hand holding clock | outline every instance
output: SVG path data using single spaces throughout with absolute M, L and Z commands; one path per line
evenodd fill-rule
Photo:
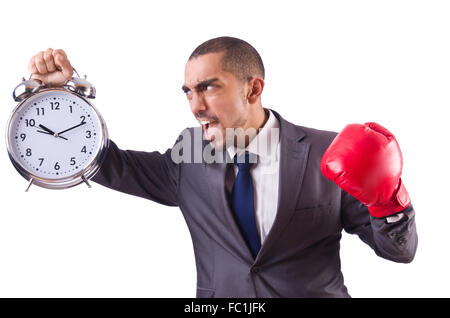
M 50 48 L 45 51 L 42 51 L 33 56 L 30 60 L 28 69 L 32 74 L 32 78 L 40 80 L 45 84 L 50 84 L 57 86 L 64 84 L 67 80 L 71 78 L 73 74 L 73 69 L 64 50 L 60 49 L 54 50 Z M 82 123 L 57 133 L 40 124 L 39 127 L 45 131 L 37 130 L 37 132 L 52 135 L 67 140 L 68 139 L 60 135 L 70 130 L 79 127 L 87 122 L 82 122 Z
M 23 177 L 29 181 L 28 189 L 32 184 L 52 189 L 64 189 L 84 182 L 89 185 L 87 180 L 93 176 L 99 168 L 107 153 L 108 145 L 108 136 L 105 122 L 95 107 L 89 100 L 95 97 L 95 87 L 87 81 L 76 77 L 72 77 L 74 71 L 64 51 L 48 49 L 33 56 L 30 61 L 28 66 L 31 73 L 31 79 L 22 81 L 13 91 L 13 99 L 19 103 L 12 112 L 7 124 L 7 147 L 9 156 L 14 166 Z M 69 142 L 53 143 L 52 138 L 60 138 Z M 41 138 L 43 133 L 54 137 L 49 139 Z
M 45 51 L 42 51 L 33 56 L 30 60 L 28 69 L 32 74 L 32 78 L 40 80 L 45 84 L 51 84 L 55 86 L 61 86 L 73 76 L 73 69 L 63 49 L 52 49 L 50 48 Z M 37 130 L 37 132 L 51 135 L 67 140 L 69 139 L 60 135 L 87 123 L 83 121 L 81 123 L 57 133 L 41 124 L 37 125 L 45 131 Z
M 60 49 L 54 50 L 50 48 L 45 51 L 42 51 L 33 56 L 30 60 L 29 65 L 29 70 L 32 74 L 32 78 L 41 80 L 45 84 L 50 84 L 57 86 L 63 85 L 66 81 L 72 77 L 73 73 L 73 69 L 64 50 Z M 56 133 L 41 124 L 39 125 L 44 131 L 37 130 L 38 132 L 47 134 L 67 140 L 67 138 L 60 136 L 62 134 L 87 123 L 83 121 L 79 124 L 63 131 Z
M 28 68 L 31 74 L 33 79 L 37 79 L 41 81 L 45 84 L 51 84 L 54 86 L 62 86 L 66 81 L 72 77 L 73 73 L 73 69 L 64 50 L 60 49 L 54 50 L 50 48 L 45 51 L 42 51 L 33 56 L 30 60 Z

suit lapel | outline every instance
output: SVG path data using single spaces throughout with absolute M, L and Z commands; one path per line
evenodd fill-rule
M 279 172 L 278 205 L 276 217 L 273 225 L 267 236 L 255 261 L 260 262 L 264 257 L 268 257 L 271 249 L 285 229 L 292 217 L 295 210 L 296 203 L 301 190 L 306 168 L 310 145 L 309 143 L 299 142 L 305 137 L 305 133 L 290 123 L 286 121 L 276 112 L 272 111 L 280 122 L 280 168 Z

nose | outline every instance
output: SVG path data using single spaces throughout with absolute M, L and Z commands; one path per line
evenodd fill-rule
M 206 105 L 205 100 L 203 94 L 195 91 L 194 92 L 193 90 L 192 95 L 189 101 L 191 109 L 191 110 L 194 114 L 200 111 L 202 111 L 206 110 Z

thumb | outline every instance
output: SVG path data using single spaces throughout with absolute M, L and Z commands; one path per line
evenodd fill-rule
M 44 83 L 45 83 L 47 74 L 42 75 L 37 73 L 33 73 L 32 75 L 31 73 L 31 79 L 36 79 L 41 82 Z
M 56 53 L 58 54 L 55 54 L 55 63 L 61 70 L 65 78 L 68 79 L 73 76 L 73 69 L 69 61 L 65 55 L 60 53 Z

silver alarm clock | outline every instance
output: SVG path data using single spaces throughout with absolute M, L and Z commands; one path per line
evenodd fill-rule
M 89 100 L 95 98 L 96 88 L 85 79 L 73 77 L 61 87 L 47 87 L 37 80 L 33 79 L 23 80 L 13 91 L 13 99 L 19 103 L 13 111 L 7 123 L 6 138 L 7 149 L 11 162 L 19 173 L 29 182 L 26 192 L 32 184 L 51 189 L 65 189 L 84 182 L 90 187 L 88 179 L 95 175 L 106 155 L 109 140 L 106 125 L 101 115 Z

